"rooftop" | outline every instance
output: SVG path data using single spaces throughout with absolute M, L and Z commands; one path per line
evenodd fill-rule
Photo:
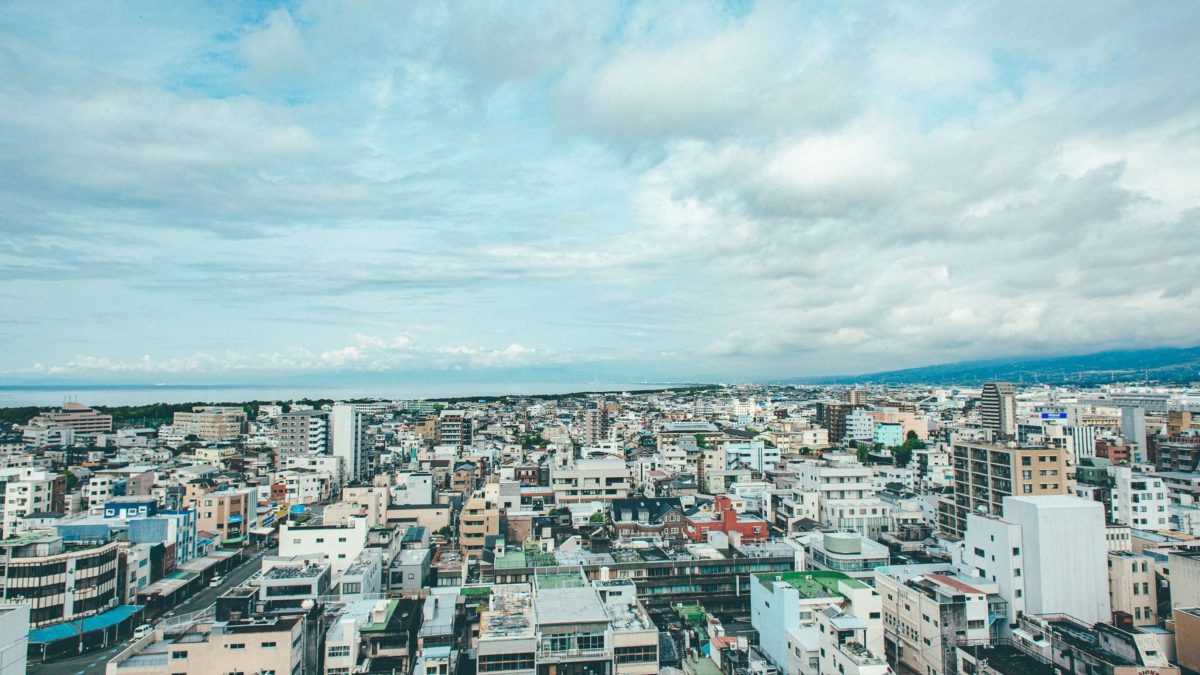
M 578 587 L 540 588 L 534 601 L 534 605 L 539 625 L 554 624 L 595 623 L 607 621 L 607 614 L 596 590 L 589 586 Z
M 797 590 L 801 598 L 808 599 L 842 597 L 842 593 L 838 590 L 840 584 L 845 584 L 850 588 L 866 588 L 865 584 L 839 572 L 812 570 L 811 571 L 756 574 L 755 578 L 764 586 L 770 589 L 774 583 L 783 583 L 789 585 Z

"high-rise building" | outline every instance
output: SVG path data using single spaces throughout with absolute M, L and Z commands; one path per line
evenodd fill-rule
M 303 410 L 284 413 L 279 418 L 279 453 L 284 454 L 292 454 L 310 452 L 323 452 L 330 449 L 329 412 L 322 410 Z
M 953 496 L 939 502 L 939 528 L 942 532 L 961 537 L 965 531 L 967 514 L 980 513 L 998 516 L 1002 514 L 1003 500 L 1007 496 L 1069 495 L 1074 482 L 1074 464 L 1072 455 L 1066 448 L 1032 447 L 983 443 L 956 440 L 952 445 L 955 475 Z
M 440 412 L 437 424 L 437 430 L 438 444 L 456 446 L 460 449 L 471 445 L 473 441 L 472 423 L 463 410 L 444 409 Z
M 365 429 L 363 413 L 352 404 L 338 403 L 331 408 L 330 421 L 331 450 L 333 455 L 341 460 L 343 485 L 364 479 L 366 467 L 364 443 Z
M 1015 390 L 1012 384 L 1008 382 L 989 382 L 983 386 L 981 398 L 981 416 L 983 426 L 993 431 L 997 438 L 1005 439 L 1014 437 L 1017 431 L 1015 401 Z
M 581 445 L 590 446 L 595 446 L 607 438 L 609 427 L 608 412 L 602 401 L 598 407 L 584 410 L 582 414 L 582 421 L 579 439 Z

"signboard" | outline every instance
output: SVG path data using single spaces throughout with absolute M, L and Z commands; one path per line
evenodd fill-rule
M 292 505 L 289 511 L 293 514 L 302 514 L 306 513 L 307 509 L 305 505 Z
M 1039 417 L 1044 420 L 1051 419 L 1055 419 L 1064 420 L 1068 418 L 1067 412 L 1042 412 Z

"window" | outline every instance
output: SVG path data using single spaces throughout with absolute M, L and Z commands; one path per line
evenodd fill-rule
M 175 651 L 172 651 L 171 656 L 172 660 L 184 659 L 188 659 L 188 652 L 184 650 L 179 650 Z
M 535 666 L 533 651 L 527 653 L 488 655 L 480 655 L 478 662 L 478 672 L 482 673 L 489 672 L 499 672 L 515 670 L 532 670 Z
M 232 643 L 227 645 L 227 649 L 232 650 L 245 650 L 245 643 Z
M 658 660 L 657 645 L 644 645 L 642 646 L 618 647 L 614 650 L 615 660 L 617 664 L 631 663 L 657 663 Z
M 350 655 L 350 647 L 347 645 L 336 645 L 334 646 L 330 646 L 327 650 L 327 657 L 330 658 L 346 657 Z
M 267 649 L 276 647 L 277 643 L 273 641 L 267 642 L 261 642 L 261 648 Z

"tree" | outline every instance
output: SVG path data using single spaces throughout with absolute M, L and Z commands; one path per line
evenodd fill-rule
M 868 461 L 870 450 L 867 446 L 861 446 L 856 448 L 856 454 L 859 462 L 864 464 Z
M 599 525 L 605 523 L 605 518 L 604 514 L 602 510 L 598 510 L 590 516 L 589 521 L 590 524 Z
M 894 465 L 898 467 L 904 467 L 908 465 L 912 457 L 912 451 L 907 442 L 905 444 L 894 448 L 892 453 Z

